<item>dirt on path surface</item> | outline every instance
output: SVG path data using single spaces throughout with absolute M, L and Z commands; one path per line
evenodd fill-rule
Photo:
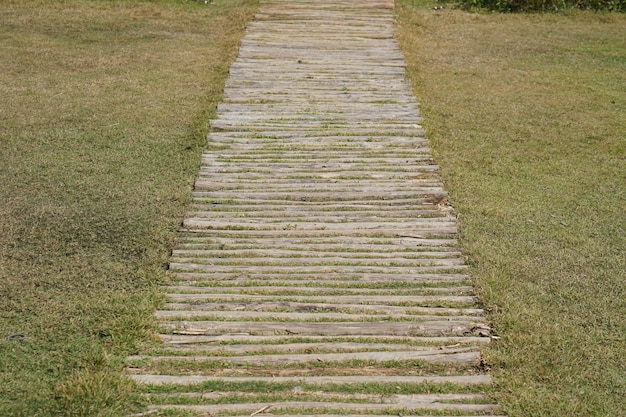
M 498 409 L 484 394 L 491 380 L 481 367 L 480 346 L 490 341 L 490 329 L 476 304 L 466 266 L 456 242 L 457 225 L 420 123 L 418 106 L 405 77 L 405 62 L 393 36 L 393 0 L 266 0 L 248 28 L 238 57 L 232 68 L 193 193 L 193 202 L 185 219 L 170 264 L 171 286 L 165 288 L 169 302 L 157 314 L 161 327 L 162 346 L 129 359 L 129 373 L 143 388 L 155 415 L 301 415 L 494 415 Z

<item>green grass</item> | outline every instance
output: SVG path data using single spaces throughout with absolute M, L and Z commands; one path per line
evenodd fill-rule
M 626 12 L 626 3 L 620 0 L 516 0 L 461 0 L 460 3 L 465 9 L 472 10 L 494 11 L 505 12 L 556 12 L 566 10 L 578 9 L 583 10 L 593 10 L 597 11 L 601 10 L 617 12 Z
M 473 278 L 496 331 L 501 338 L 484 353 L 494 375 L 496 398 L 508 416 L 626 416 L 626 284 L 626 227 L 626 16 L 619 14 L 575 12 L 546 15 L 478 15 L 450 9 L 432 11 L 434 4 L 399 0 L 398 5 L 416 3 L 414 8 L 399 7 L 399 38 L 409 64 L 408 72 L 421 105 L 425 126 L 460 220 L 463 246 L 471 261 Z
M 149 343 L 155 328 L 151 311 L 161 297 L 157 284 L 164 282 L 165 264 L 200 161 L 208 119 L 213 113 L 227 68 L 254 0 L 216 0 L 209 6 L 193 1 L 82 1 L 4 0 L 0 6 L 0 182 L 0 414 L 10 416 L 122 416 L 139 405 L 137 388 L 121 375 L 123 358 Z M 625 414 L 626 368 L 625 190 L 626 16 L 572 12 L 562 15 L 472 15 L 457 10 L 431 11 L 429 3 L 420 3 L 415 11 L 401 10 L 401 37 L 431 140 L 461 222 L 464 248 L 470 257 L 477 286 L 500 338 L 485 354 L 495 377 L 494 395 L 509 416 L 617 416 Z M 11 333 L 25 333 L 25 341 L 6 340 Z
M 0 98 L 0 231 L 0 414 L 7 416 L 124 416 L 137 405 L 134 385 L 121 376 L 123 358 L 148 342 L 154 328 L 152 311 L 160 296 L 157 284 L 164 281 L 165 263 L 200 161 L 208 119 L 214 110 L 246 20 L 255 6 L 253 0 L 214 0 L 211 5 L 189 1 L 6 1 L 0 5 Z M 20 342 L 5 339 L 11 333 L 25 333 L 26 339 Z

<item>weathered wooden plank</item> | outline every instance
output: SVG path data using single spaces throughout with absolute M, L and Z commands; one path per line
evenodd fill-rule
M 438 228 L 404 229 L 400 228 L 392 229 L 364 229 L 356 230 L 346 229 L 341 231 L 321 229 L 319 230 L 312 229 L 308 230 L 294 230 L 290 228 L 261 230 L 255 229 L 226 228 L 222 229 L 213 229 L 209 227 L 192 228 L 184 227 L 179 230 L 182 233 L 198 233 L 204 235 L 227 237 L 239 236 L 244 237 L 288 237 L 311 238 L 320 237 L 322 238 L 336 236 L 341 234 L 345 236 L 369 237 L 426 237 L 430 236 L 445 237 L 449 236 L 454 237 L 457 233 L 456 227 Z M 433 267 L 432 272 L 438 268 Z M 465 266 L 459 265 L 458 269 Z
M 267 136 L 261 134 L 253 135 L 242 135 L 230 134 L 242 132 L 211 132 L 207 137 L 209 144 L 226 144 L 231 145 L 231 149 L 254 149 L 264 146 L 282 147 L 289 149 L 306 150 L 315 149 L 322 150 L 332 146 L 354 147 L 364 151 L 383 148 L 390 149 L 414 150 L 430 149 L 429 142 L 422 134 L 411 136 L 394 136 L 375 134 L 362 136 L 355 134 L 347 136 L 337 136 L 328 134 L 321 136 L 313 136 L 308 133 L 302 134 L 275 132 Z M 212 153 L 209 149 L 204 153 Z
M 222 361 L 237 364 L 244 363 L 256 366 L 277 366 L 300 363 L 315 362 L 342 362 L 355 360 L 377 362 L 402 361 L 412 361 L 417 360 L 432 363 L 450 363 L 468 365 L 474 365 L 479 363 L 479 353 L 475 347 L 426 350 L 396 351 L 333 353 L 291 354 L 257 355 L 233 356 L 190 356 L 186 355 L 172 356 L 150 356 L 140 355 L 130 356 L 128 360 L 148 360 L 153 362 L 172 361 L 186 362 L 213 361 Z
M 200 172 L 203 177 L 209 176 L 214 177 L 221 175 L 227 175 L 235 179 L 245 180 L 250 179 L 260 179 L 273 173 L 276 179 L 332 179 L 336 180 L 349 179 L 374 179 L 378 178 L 393 179 L 400 181 L 435 175 L 438 169 L 435 165 L 426 165 L 410 168 L 396 167 L 392 170 L 388 169 L 365 171 L 359 166 L 346 166 L 345 169 L 332 169 L 329 167 L 316 171 L 309 169 L 290 167 L 248 166 L 250 167 L 232 166 L 228 167 L 209 164 L 201 167 Z M 416 206 L 419 206 L 419 202 L 416 202 Z
M 314 182 L 294 181 L 291 183 L 275 184 L 270 182 L 260 182 L 252 184 L 247 184 L 246 182 L 234 183 L 219 183 L 214 180 L 208 181 L 199 178 L 195 183 L 195 188 L 197 191 L 204 190 L 210 191 L 212 195 L 220 194 L 229 191 L 233 193 L 250 193 L 257 195 L 265 192 L 274 194 L 281 193 L 294 193 L 300 196 L 303 194 L 310 195 L 334 193 L 347 194 L 357 192 L 366 197 L 370 194 L 376 194 L 380 197 L 382 193 L 386 192 L 392 195 L 396 193 L 426 195 L 438 194 L 445 195 L 443 189 L 439 186 L 430 186 L 409 181 L 403 184 L 391 185 L 392 184 L 369 185 L 365 183 L 358 186 L 356 184 L 344 183 L 340 184 L 329 181 L 325 183 L 320 181 Z M 423 221 L 436 221 L 427 219 Z
M 238 205 L 230 210 L 217 210 L 213 207 L 206 207 L 202 210 L 198 210 L 186 212 L 186 217 L 195 218 L 218 219 L 238 219 L 243 217 L 260 221 L 271 221 L 284 220 L 305 222 L 334 222 L 334 223 L 359 220 L 364 221 L 374 221 L 378 220 L 387 221 L 404 221 L 412 219 L 426 219 L 446 216 L 441 210 L 430 209 L 416 210 L 400 210 L 396 211 L 392 210 L 345 210 L 336 212 L 315 210 L 301 210 L 296 206 L 288 208 L 282 211 L 266 210 L 262 207 L 242 207 Z
M 250 285 L 240 282 L 234 285 L 230 286 L 222 284 L 215 286 L 206 285 L 196 286 L 173 285 L 163 286 L 162 288 L 169 291 L 178 291 L 188 293 L 219 293 L 226 294 L 250 292 L 277 293 L 287 292 L 291 294 L 316 294 L 320 295 L 341 293 L 354 295 L 381 294 L 398 296 L 403 295 L 417 296 L 422 293 L 443 294 L 441 295 L 431 295 L 434 297 L 445 297 L 449 298 L 451 294 L 466 294 L 472 292 L 472 287 L 465 285 L 451 285 L 436 287 L 412 287 L 414 288 L 399 287 L 392 285 L 388 288 L 382 288 L 377 286 L 371 287 L 361 287 L 356 285 L 347 287 L 317 286 L 304 286 L 301 281 L 296 285 L 276 284 L 278 285 L 264 285 L 264 282 L 257 285 Z
M 269 164 L 258 164 L 242 163 L 240 160 L 236 165 L 231 163 L 226 163 L 204 157 L 204 166 L 201 171 L 208 172 L 214 171 L 218 173 L 243 172 L 263 172 L 270 173 L 274 171 L 283 172 L 288 172 L 293 175 L 298 174 L 320 175 L 320 173 L 341 173 L 344 175 L 357 175 L 367 170 L 370 173 L 410 173 L 414 174 L 433 172 L 438 171 L 439 167 L 429 160 L 422 161 L 423 163 L 412 164 L 395 162 L 387 164 L 383 164 L 379 161 L 378 165 L 373 165 L 374 161 L 362 161 L 358 160 L 341 162 L 335 161 L 315 162 L 307 161 L 303 161 L 299 164 L 290 164 L 286 162 L 276 162 Z
M 300 138 L 308 138 L 308 139 L 329 137 L 356 138 L 366 136 L 374 138 L 383 138 L 391 140 L 397 137 L 401 139 L 409 137 L 424 137 L 424 131 L 420 124 L 418 122 L 409 128 L 396 128 L 392 129 L 382 128 L 376 125 L 362 126 L 358 128 L 346 129 L 341 127 L 334 129 L 315 129 L 302 131 L 290 129 L 279 130 L 275 129 L 267 132 L 233 131 L 226 132 L 216 131 L 211 131 L 208 136 L 210 137 L 237 138 L 245 138 L 274 139 L 285 138 L 289 139 Z M 268 100 L 283 98 L 287 99 L 292 95 L 273 94 L 269 97 L 265 96 Z M 350 100 L 350 94 L 341 94 L 346 100 Z M 242 90 L 243 95 L 247 90 Z M 396 97 L 390 97 L 391 100 Z
M 403 336 L 407 337 L 420 336 L 455 336 L 488 334 L 489 329 L 486 325 L 472 321 L 454 321 L 439 320 L 435 321 L 411 322 L 306 322 L 263 322 L 259 321 L 245 322 L 210 322 L 197 321 L 161 322 L 161 328 L 181 332 L 193 332 L 192 334 L 218 335 L 236 333 L 247 333 L 251 335 L 259 335 L 270 336 L 274 335 L 323 336 Z
M 310 248 L 307 250 L 292 250 L 269 248 L 266 247 L 262 248 L 234 249 L 221 248 L 217 250 L 213 249 L 179 249 L 172 251 L 173 258 L 189 258 L 193 257 L 213 259 L 218 258 L 265 258 L 269 256 L 276 258 L 283 258 L 298 259 L 303 258 L 307 259 L 320 258 L 331 261 L 341 259 L 365 259 L 369 258 L 379 260 L 395 261 L 416 260 L 420 261 L 432 258 L 457 258 L 461 256 L 460 251 L 433 251 L 398 252 L 392 251 L 386 252 L 373 250 L 369 251 L 332 251 L 314 250 Z
M 432 265 L 426 266 L 381 266 L 330 265 L 326 266 L 319 266 L 314 270 L 319 274 L 330 274 L 337 273 L 347 275 L 374 274 L 404 274 L 435 273 L 442 271 L 456 274 L 464 272 L 468 269 L 468 265 L 458 265 L 453 267 Z M 170 262 L 169 269 L 175 272 L 209 272 L 219 274 L 239 274 L 258 273 L 281 274 L 310 274 L 312 270 L 310 267 L 293 266 L 285 265 L 274 265 L 270 266 L 260 265 L 248 266 L 250 265 L 216 265 L 212 265 L 193 263 L 180 263 Z
M 315 414 L 280 414 L 281 417 L 319 417 L 321 414 L 325 417 L 370 417 L 373 415 L 364 409 L 362 414 L 349 413 L 335 414 L 325 412 L 322 414 L 317 413 Z M 398 417 L 398 415 L 381 414 L 379 412 L 375 415 L 378 417 Z M 256 411 L 263 410 L 263 414 L 270 411 L 272 407 L 265 406 Z M 476 417 L 476 414 L 470 415 L 462 415 L 455 414 L 454 417 Z M 136 414 L 129 417 L 147 417 L 149 414 Z M 250 414 L 244 414 L 242 415 L 231 415 L 231 417 L 250 417 Z M 146 413 L 153 413 L 158 412 L 157 406 L 153 406 L 153 409 Z M 503 415 L 497 415 L 490 413 L 489 417 L 507 417 Z M 451 416 L 445 416 L 442 414 L 438 414 L 439 417 L 453 417 Z M 422 416 L 425 417 L 434 417 L 432 416 Z
M 474 350 L 478 349 L 478 345 L 462 344 L 434 346 L 430 345 L 422 346 L 403 344 L 386 343 L 340 342 L 329 342 L 288 343 L 272 344 L 222 344 L 218 345 L 212 344 L 184 344 L 171 346 L 161 353 L 165 355 L 169 352 L 174 355 L 187 354 L 225 356 L 235 356 L 267 354 L 297 354 L 336 353 L 378 351 L 392 352 L 397 351 L 427 351 L 465 348 L 470 347 Z
M 384 267 L 389 266 L 395 267 L 404 266 L 408 267 L 415 266 L 440 266 L 453 267 L 464 264 L 463 258 L 428 258 L 426 257 L 414 259 L 395 257 L 386 258 L 382 257 L 378 258 L 356 258 L 348 256 L 342 257 L 308 257 L 304 256 L 280 257 L 278 256 L 270 258 L 264 257 L 246 256 L 246 253 L 242 253 L 240 258 L 228 257 L 210 257 L 206 258 L 198 257 L 183 257 L 171 256 L 172 263 L 184 263 L 214 266 L 227 265 L 238 265 L 242 266 L 267 265 L 304 266 L 304 265 L 315 266 L 339 265 L 382 266 Z
M 158 336 L 161 341 L 169 345 L 205 344 L 218 344 L 224 342 L 229 343 L 262 343 L 276 346 L 282 344 L 291 344 L 290 335 L 272 335 L 266 336 L 260 335 L 251 335 L 244 333 L 239 333 L 215 335 L 203 335 L 204 331 L 196 332 L 192 330 L 178 330 L 173 334 L 161 334 Z M 465 346 L 470 345 L 482 345 L 490 342 L 489 337 L 469 336 L 439 336 L 429 337 L 411 336 L 411 337 L 388 335 L 371 335 L 364 337 L 342 337 L 338 340 L 366 340 L 375 343 L 384 343 L 391 346 L 398 344 L 409 343 L 445 346 L 448 345 Z M 338 338 L 334 336 L 320 336 L 310 335 L 305 338 L 312 343 L 337 342 Z M 297 335 L 292 337 L 301 340 Z
M 489 404 L 471 404 L 445 403 L 426 401 L 406 401 L 394 403 L 377 404 L 365 403 L 346 403 L 324 402 L 290 401 L 289 402 L 269 403 L 220 404 L 212 405 L 166 405 L 150 406 L 151 409 L 174 409 L 187 410 L 214 415 L 220 413 L 232 413 L 236 412 L 247 413 L 254 413 L 260 410 L 266 411 L 270 409 L 275 410 L 304 409 L 321 409 L 360 411 L 367 412 L 401 408 L 409 410 L 415 409 L 424 410 L 477 412 L 489 412 L 495 410 L 495 405 Z
M 479 316 L 483 314 L 484 310 L 472 308 L 415 307 L 360 304 L 312 303 L 305 303 L 278 301 L 279 302 L 219 303 L 204 303 L 200 304 L 182 303 L 166 303 L 163 308 L 176 311 L 187 310 L 199 311 L 210 313 L 233 311 L 241 312 L 246 311 L 256 313 L 266 311 L 289 311 L 293 312 L 316 311 L 348 311 L 353 310 L 361 312 L 374 312 L 378 314 L 393 314 L 395 318 L 421 314 L 420 319 L 424 319 L 424 315 L 444 316 L 463 316 L 467 319 L 471 316 Z M 157 311 L 157 316 L 164 313 Z M 170 316 L 175 314 L 171 311 Z M 260 317 L 255 315 L 251 317 Z
M 362 222 L 358 221 L 337 223 L 298 222 L 296 227 L 288 222 L 278 223 L 257 222 L 242 218 L 232 222 L 198 218 L 186 218 L 182 227 L 189 228 L 228 229 L 235 227 L 239 230 L 245 228 L 253 230 L 289 230 L 296 229 L 302 231 L 324 231 L 331 232 L 340 231 L 358 232 L 366 230 L 372 231 L 381 230 L 432 230 L 435 234 L 441 229 L 441 233 L 456 232 L 456 222 L 448 218 L 424 218 L 408 219 L 403 221 L 369 222 Z M 301 194 L 299 195 L 278 195 L 277 198 L 283 198 L 293 200 L 304 198 L 310 199 L 319 198 Z M 261 199 L 270 196 L 266 194 L 260 194 Z M 226 193 L 217 198 L 229 197 Z
M 360 384 L 364 383 L 383 384 L 421 384 L 425 383 L 432 384 L 477 385 L 482 385 L 491 383 L 490 375 L 448 376 L 403 376 L 399 375 L 387 376 L 382 376 L 372 375 L 365 378 L 361 376 L 354 376 L 282 377 L 221 377 L 194 375 L 190 376 L 151 375 L 145 374 L 135 374 L 129 376 L 134 380 L 140 383 L 154 385 L 170 384 L 185 385 L 198 384 L 215 381 L 222 382 L 269 382 L 282 383 L 295 382 L 307 384 Z
M 464 274 L 421 274 L 417 273 L 405 274 L 392 273 L 380 274 L 373 273 L 345 274 L 335 272 L 311 270 L 307 271 L 301 271 L 296 274 L 287 273 L 281 274 L 276 272 L 250 271 L 246 272 L 238 271 L 228 273 L 215 271 L 211 272 L 169 272 L 173 279 L 181 281 L 196 281 L 201 285 L 206 285 L 206 281 L 221 282 L 239 282 L 251 280 L 261 280 L 287 282 L 300 282 L 307 281 L 319 282 L 320 288 L 328 285 L 327 281 L 357 285 L 367 283 L 378 285 L 382 283 L 387 283 L 391 286 L 397 283 L 413 283 L 417 286 L 422 283 L 463 283 L 469 281 L 469 276 Z
M 292 312 L 260 311 L 256 310 L 248 311 L 234 311 L 230 310 L 224 311 L 184 310 L 158 310 L 155 314 L 157 318 L 167 321 L 173 322 L 181 320 L 203 319 L 204 320 L 230 320 L 234 321 L 241 320 L 277 320 L 285 322 L 290 321 L 298 322 L 307 321 L 312 321 L 327 322 L 331 324 L 336 321 L 355 320 L 369 321 L 374 320 L 383 320 L 396 321 L 409 320 L 413 321 L 454 320 L 454 321 L 473 320 L 477 322 L 483 322 L 482 318 L 474 316 L 452 315 L 415 315 L 396 313 L 392 315 L 388 314 L 366 314 L 357 312 L 353 313 L 317 312 L 306 313 L 302 312 Z
M 429 295 L 397 295 L 389 291 L 383 295 L 371 295 L 359 293 L 354 291 L 349 295 L 341 294 L 341 291 L 326 291 L 328 295 L 323 295 L 325 291 L 320 288 L 297 292 L 289 289 L 282 290 L 271 287 L 264 287 L 258 291 L 265 295 L 249 294 L 244 294 L 244 288 L 236 287 L 231 293 L 219 292 L 219 288 L 203 287 L 184 287 L 170 286 L 167 294 L 168 300 L 181 302 L 204 301 L 220 302 L 233 301 L 256 302 L 275 302 L 280 300 L 315 303 L 327 303 L 330 296 L 335 303 L 348 304 L 383 304 L 395 305 L 409 303 L 413 306 L 417 303 L 440 303 L 446 305 L 451 303 L 468 304 L 475 302 L 475 296 Z M 193 292 L 183 293 L 186 289 Z
M 448 279 L 438 279 L 427 278 L 420 280 L 420 275 L 416 274 L 407 279 L 396 279 L 392 276 L 386 275 L 382 281 L 370 281 L 357 278 L 349 279 L 336 274 L 329 276 L 317 273 L 307 273 L 295 278 L 290 274 L 279 275 L 275 274 L 257 274 L 251 275 L 239 274 L 184 273 L 170 272 L 170 285 L 174 286 L 213 287 L 230 286 L 234 287 L 251 285 L 256 286 L 274 286 L 291 287 L 304 286 L 315 280 L 317 288 L 345 288 L 369 286 L 383 290 L 407 289 L 410 284 L 413 292 L 421 290 L 430 294 L 449 292 L 446 288 L 454 286 L 465 286 L 471 282 L 467 279 L 457 278 L 453 276 Z
M 339 236 L 315 239 L 294 237 L 259 238 L 234 238 L 209 236 L 205 237 L 197 236 L 181 236 L 178 241 L 180 248 L 189 247 L 190 249 L 194 245 L 202 245 L 207 248 L 211 245 L 223 249 L 243 249 L 256 247 L 292 250 L 310 250 L 342 252 L 358 251 L 367 252 L 375 251 L 383 253 L 396 252 L 448 251 L 457 252 L 457 239 L 451 238 L 447 239 L 398 237 L 369 237 Z
M 223 402 L 223 397 L 247 397 L 247 401 L 256 399 L 262 396 L 240 391 L 212 391 L 210 392 L 180 393 L 174 393 L 154 394 L 149 397 L 159 402 L 176 399 L 177 400 L 171 402 L 190 403 L 218 403 Z M 372 404 L 377 404 L 401 401 L 405 399 L 403 395 L 386 395 L 359 393 L 347 394 L 339 393 L 313 392 L 300 389 L 301 390 L 297 390 L 301 402 L 313 397 L 316 402 L 351 401 L 359 400 L 363 403 Z M 424 401 L 440 401 L 443 403 L 461 402 L 470 403 L 479 401 L 483 403 L 484 397 L 479 394 L 419 394 L 420 399 Z M 411 400 L 416 401 L 416 395 L 412 395 Z
M 377 155 L 367 158 L 362 155 L 353 155 L 340 156 L 317 154 L 311 153 L 310 158 L 296 158 L 301 164 L 304 169 L 308 168 L 313 172 L 318 159 L 322 167 L 332 168 L 333 167 L 342 167 L 347 164 L 351 167 L 374 164 L 382 167 L 407 166 L 423 165 L 422 163 L 431 161 L 433 157 L 426 155 L 421 156 L 416 152 L 413 157 L 402 157 Z M 293 164 L 295 161 L 282 159 L 278 156 L 265 160 L 258 158 L 229 158 L 227 154 L 224 158 L 214 154 L 204 154 L 203 159 L 207 164 L 216 165 L 226 165 L 238 162 L 251 162 L 262 165 L 267 164 L 279 166 L 286 164 Z

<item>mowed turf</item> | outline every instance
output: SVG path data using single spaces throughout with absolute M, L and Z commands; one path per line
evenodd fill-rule
M 254 6 L 252 0 L 215 0 L 210 4 L 188 1 L 66 1 L 4 0 L 0 10 L 0 416 L 106 416 L 125 415 L 137 405 L 134 386 L 121 376 L 123 357 L 137 352 L 153 333 L 153 310 L 161 295 L 155 287 L 163 278 L 168 255 L 205 145 L 204 134 L 245 22 Z M 626 318 L 625 236 L 626 16 L 613 14 L 521 15 L 474 15 L 455 10 L 432 11 L 430 4 L 398 0 L 398 5 L 416 3 L 416 10 L 399 8 L 399 31 L 431 140 L 462 225 L 464 247 L 474 268 L 474 278 L 500 338 L 484 353 L 494 373 L 496 400 L 510 416 L 617 416 L 625 414 L 626 374 Z M 25 341 L 8 341 L 6 336 L 23 332 Z
M 399 18 L 398 31 L 430 139 L 460 220 L 464 249 L 473 267 L 473 278 L 499 338 L 484 353 L 493 373 L 496 401 L 509 416 L 626 416 L 626 203 L 626 15 L 574 12 L 544 15 L 472 14 L 450 8 L 434 11 L 432 3 L 397 0 Z
M 245 25 L 256 6 L 254 0 L 176 1 L 8 1 L 0 3 L 0 410 L 0 416 L 125 416 L 136 406 L 135 387 L 122 376 L 122 360 L 149 340 L 153 330 L 153 309 L 161 297 L 156 286 L 164 277 L 168 254 L 199 164 L 209 118 L 214 110 Z

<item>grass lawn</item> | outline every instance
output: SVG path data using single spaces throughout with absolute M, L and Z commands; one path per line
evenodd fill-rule
M 166 261 L 200 161 L 208 119 L 212 115 L 242 31 L 255 6 L 255 0 L 175 1 L 3 0 L 0 9 L 0 416 L 122 416 L 140 405 L 137 388 L 121 375 L 124 356 L 139 352 L 154 330 L 153 309 L 161 297 L 157 286 L 164 278 Z M 400 36 L 432 143 L 461 222 L 464 248 L 473 267 L 473 277 L 499 337 L 485 353 L 495 379 L 494 396 L 510 416 L 626 416 L 626 208 L 626 15 L 597 13 L 534 15 L 471 14 L 450 8 L 434 11 L 427 0 L 397 0 Z M 10 334 L 25 334 L 23 341 L 6 340 Z
M 207 4 L 190 0 L 132 1 L 30 0 L 3 0 L 0 4 L 0 294 L 0 416 L 125 416 L 137 405 L 136 388 L 122 376 L 122 360 L 148 340 L 153 330 L 153 309 L 160 296 L 156 285 L 164 278 L 166 260 L 199 164 L 208 120 L 213 113 L 247 19 L 255 9 L 255 0 L 215 0 Z M 6 340 L 10 334 L 25 334 L 25 341 Z
M 495 378 L 494 396 L 509 416 L 626 416 L 626 218 L 626 14 L 573 12 L 546 15 L 470 14 L 450 7 L 435 11 L 432 4 L 418 0 L 398 0 L 398 32 L 431 141 L 461 223 L 463 245 L 472 266 L 475 283 L 499 338 L 484 352 Z

